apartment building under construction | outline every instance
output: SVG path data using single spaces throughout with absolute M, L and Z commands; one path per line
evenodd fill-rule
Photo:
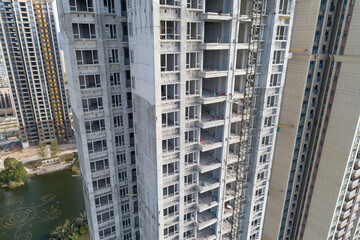
M 260 0 L 246 1 L 224 0 L 182 0 L 126 1 L 67 0 L 58 2 L 59 14 L 64 36 L 65 54 L 83 182 L 92 239 L 261 239 L 264 211 L 267 200 L 268 182 L 278 124 L 279 108 L 287 63 L 290 36 L 293 19 L 294 1 L 282 0 Z

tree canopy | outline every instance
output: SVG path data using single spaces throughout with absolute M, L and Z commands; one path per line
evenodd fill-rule
M 0 174 L 0 183 L 1 185 L 6 184 L 10 184 L 13 182 L 19 182 L 23 183 L 27 180 L 28 176 L 28 175 L 24 167 L 23 163 L 19 162 L 14 158 L 9 157 L 4 160 L 4 164 L 5 170 L 3 170 Z

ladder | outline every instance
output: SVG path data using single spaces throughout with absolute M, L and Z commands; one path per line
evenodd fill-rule
M 235 193 L 232 221 L 231 225 L 230 240 L 236 240 L 239 238 L 241 217 L 241 211 L 243 203 L 246 174 L 247 160 L 249 152 L 249 144 L 251 123 L 252 119 L 253 105 L 257 67 L 258 48 L 260 40 L 261 20 L 263 9 L 263 0 L 253 0 L 252 6 L 252 10 L 250 14 L 251 20 L 251 31 L 249 35 L 249 53 L 246 74 L 244 94 L 244 99 L 240 102 L 242 118 L 240 136 L 238 155 L 236 172 Z

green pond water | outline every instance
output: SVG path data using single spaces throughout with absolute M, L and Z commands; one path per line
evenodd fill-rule
M 38 176 L 30 178 L 24 186 L 11 190 L 0 189 L 0 240 L 44 240 L 49 238 L 50 231 L 54 229 L 66 219 L 70 219 L 79 216 L 79 213 L 85 210 L 83 194 L 80 176 L 74 177 L 72 171 L 67 170 L 58 172 L 50 174 Z

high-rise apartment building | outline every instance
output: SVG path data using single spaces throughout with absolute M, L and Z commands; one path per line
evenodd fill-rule
M 279 121 L 287 127 L 281 127 L 278 134 L 270 184 L 269 198 L 265 216 L 263 235 L 264 239 L 302 239 L 307 240 L 330 239 L 359 239 L 359 218 L 360 196 L 359 192 L 360 174 L 360 157 L 359 152 L 360 130 L 359 120 L 360 112 L 360 89 L 359 74 L 360 52 L 359 48 L 360 24 L 360 3 L 356 1 L 327 1 L 323 0 L 315 1 L 306 0 L 297 3 L 294 19 L 293 35 L 291 45 L 292 59 L 289 61 L 283 96 L 283 103 Z
M 57 2 L 60 24 L 62 28 L 61 35 L 63 41 L 65 61 L 67 72 L 74 124 L 83 182 L 86 207 L 92 239 L 139 239 L 139 223 L 137 199 L 137 187 L 132 104 L 128 32 L 126 1 L 102 0 L 65 0 Z
M 0 0 L 0 22 L 1 28 L 0 39 L 3 55 L 10 84 L 19 125 L 19 132 L 22 143 L 25 148 L 29 143 L 57 141 L 60 143 L 68 140 L 72 134 L 70 123 L 63 79 L 63 74 L 61 69 L 58 42 L 51 0 Z
M 63 30 L 65 55 L 85 196 L 92 239 L 260 239 L 266 202 L 282 90 L 287 62 L 290 36 L 293 19 L 294 1 L 260 0 L 246 1 L 222 0 L 159 0 L 150 1 L 80 0 L 58 1 L 59 15 Z

